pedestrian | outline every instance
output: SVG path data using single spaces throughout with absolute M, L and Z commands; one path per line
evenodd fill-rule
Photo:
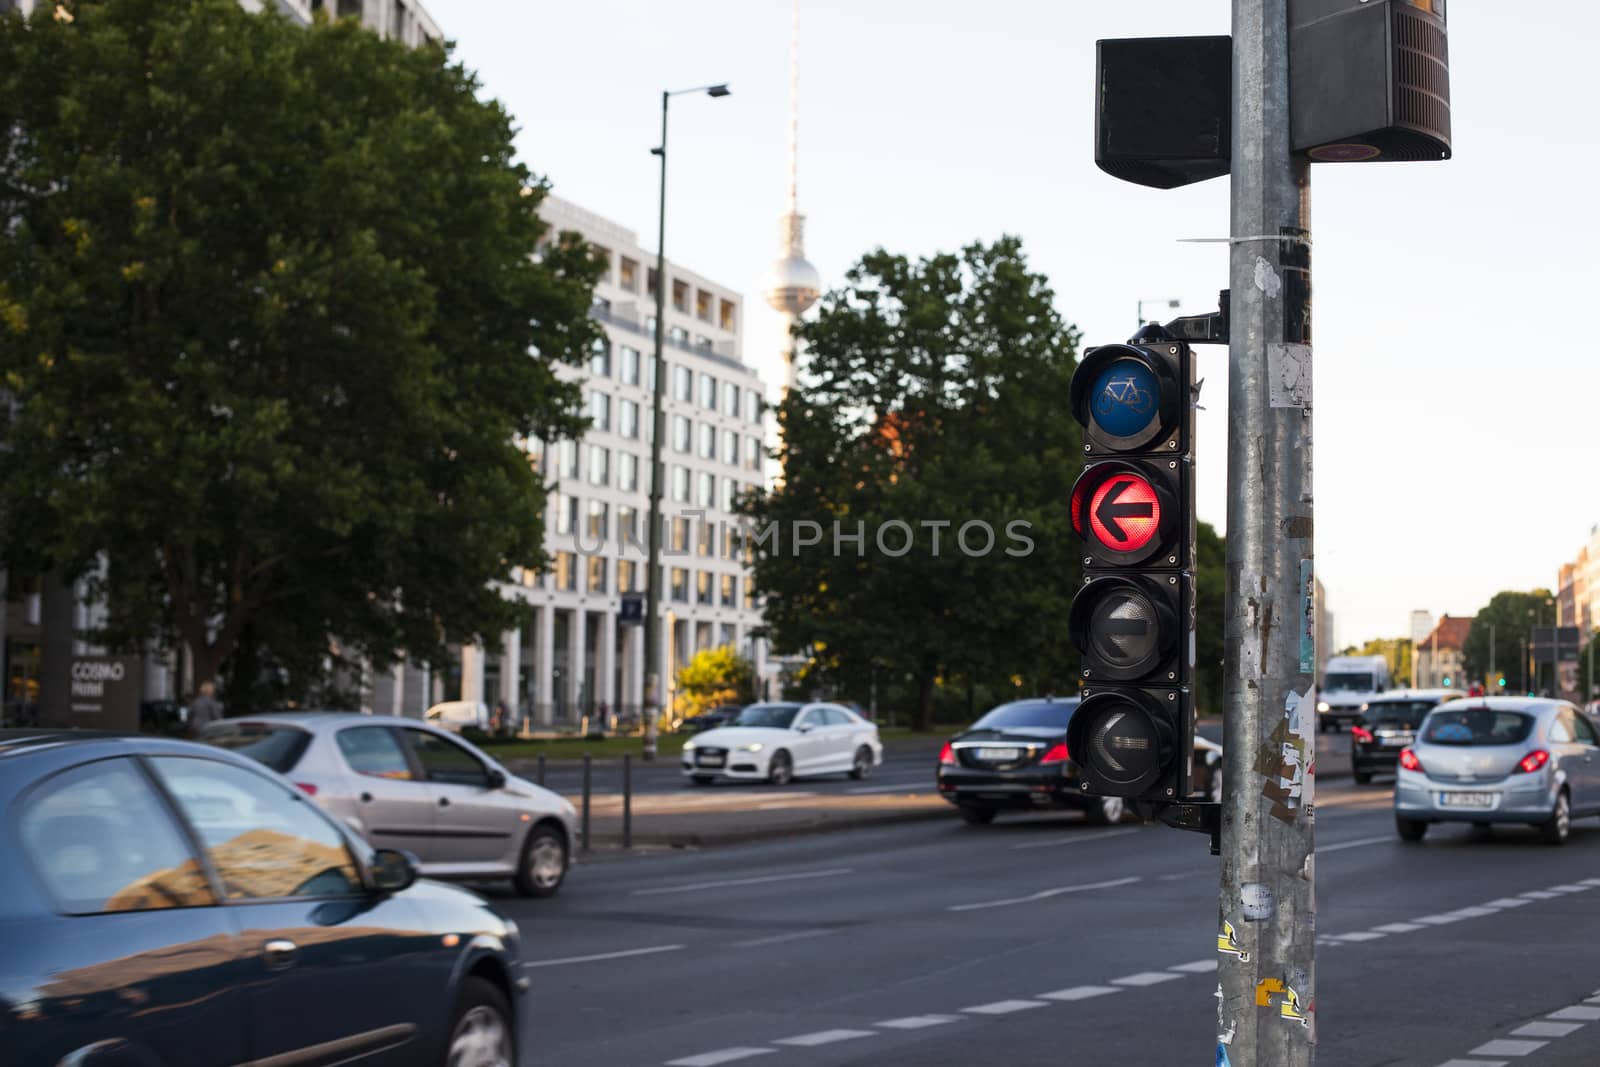
M 198 737 L 206 726 L 221 719 L 224 713 L 223 705 L 215 698 L 215 685 L 211 680 L 200 683 L 198 696 L 190 703 L 188 722 L 190 732 L 192 736 Z
M 506 727 L 508 720 L 508 710 L 505 703 L 501 700 L 496 702 L 491 716 L 490 727 L 490 734 L 499 738 Z

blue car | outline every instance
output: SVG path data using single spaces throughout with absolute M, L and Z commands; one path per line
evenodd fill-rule
M 468 891 L 417 879 L 413 860 L 403 852 L 372 849 L 324 814 L 306 794 L 256 762 L 223 750 L 176 740 L 81 733 L 0 730 L 0 1060 L 8 1064 L 89 1067 L 177 1067 L 250 1063 L 344 1063 L 507 1067 L 517 1062 L 527 981 L 519 975 L 517 927 Z

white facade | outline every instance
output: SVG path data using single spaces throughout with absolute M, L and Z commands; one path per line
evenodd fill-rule
M 570 725 L 636 714 L 643 698 L 644 626 L 620 622 L 623 593 L 645 593 L 651 426 L 655 255 L 642 248 L 633 232 L 553 196 L 541 208 L 552 234 L 576 230 L 606 258 L 605 272 L 596 286 L 593 313 L 607 337 L 585 368 L 563 368 L 566 378 L 581 382 L 593 429 L 581 440 L 534 444 L 551 493 L 547 507 L 545 548 L 552 561 L 548 572 L 516 574 L 505 591 L 526 603 L 525 625 L 500 637 L 493 647 L 461 649 L 460 673 L 429 685 L 413 671 L 402 681 L 380 678 L 372 701 L 374 711 L 416 714 L 436 698 L 500 702 L 535 726 Z M 766 643 L 751 636 L 761 622 L 731 506 L 739 494 L 765 484 L 765 387 L 756 372 L 741 361 L 741 294 L 669 262 L 664 354 L 661 635 L 667 707 L 671 707 L 674 672 L 700 650 L 728 645 L 766 671 Z

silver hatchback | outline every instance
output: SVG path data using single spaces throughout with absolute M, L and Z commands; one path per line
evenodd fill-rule
M 1566 842 L 1572 817 L 1600 814 L 1600 738 L 1593 723 L 1571 705 L 1558 700 L 1496 697 L 1454 701 L 1436 708 L 1423 720 L 1414 743 L 1400 752 L 1394 801 L 1397 831 L 1405 841 L 1419 841 L 1434 822 L 1532 824 L 1552 845 Z
M 455 879 L 509 878 L 524 896 L 552 896 L 563 882 L 576 841 L 573 805 L 555 793 L 510 774 L 491 757 L 454 734 L 415 720 L 337 712 L 286 712 L 224 720 L 206 728 L 202 741 L 247 755 L 285 775 L 334 817 L 344 820 L 375 847 L 407 851 L 417 858 L 420 872 L 429 877 Z

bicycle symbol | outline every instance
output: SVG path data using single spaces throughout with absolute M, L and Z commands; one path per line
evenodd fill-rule
M 1148 415 L 1154 408 L 1154 398 L 1151 393 L 1138 387 L 1132 374 L 1125 378 L 1108 380 L 1104 389 L 1095 400 L 1095 411 L 1102 416 L 1109 415 L 1115 407 L 1121 406 L 1127 408 L 1136 415 Z

